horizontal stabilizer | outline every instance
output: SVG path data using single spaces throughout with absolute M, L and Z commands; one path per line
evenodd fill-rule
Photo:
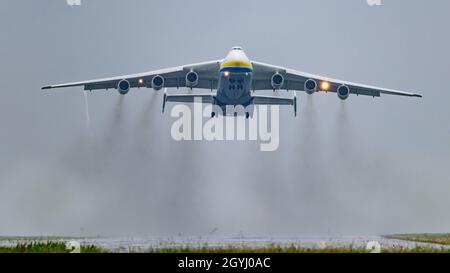
M 297 114 L 297 98 L 295 94 L 294 97 L 290 98 L 277 97 L 273 96 L 252 96 L 252 100 L 254 105 L 291 105 L 294 107 L 294 111 L 295 117 Z
M 168 95 L 165 91 L 164 95 L 163 104 L 163 108 L 162 112 L 164 113 L 165 106 L 166 102 L 170 102 L 189 103 L 193 103 L 197 100 L 201 99 L 202 103 L 210 103 L 210 104 L 214 102 L 215 95 L 213 94 L 178 94 Z

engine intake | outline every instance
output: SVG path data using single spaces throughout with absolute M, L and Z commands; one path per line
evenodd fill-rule
M 350 93 L 350 88 L 348 86 L 344 85 L 340 85 L 337 90 L 338 97 L 342 100 L 346 100 L 349 97 Z
M 281 89 L 284 83 L 284 78 L 281 74 L 277 73 L 275 73 L 271 78 L 271 84 L 274 90 Z
M 317 86 L 318 86 L 316 81 L 312 79 L 309 79 L 305 82 L 304 87 L 304 88 L 307 94 L 311 94 L 310 95 L 316 92 L 317 90 Z
M 124 80 L 119 81 L 117 87 L 118 92 L 122 95 L 126 95 L 129 91 L 131 86 L 129 81 L 124 79 Z
M 165 81 L 163 77 L 159 75 L 158 75 L 154 77 L 153 76 L 152 83 L 152 88 L 156 91 L 157 91 L 161 90 L 164 86 Z
M 196 86 L 198 85 L 199 77 L 197 73 L 193 71 L 191 71 L 186 74 L 186 86 L 191 88 Z

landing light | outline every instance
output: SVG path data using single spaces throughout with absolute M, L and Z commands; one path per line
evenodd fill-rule
M 231 74 L 230 73 L 229 71 L 225 71 L 224 74 L 225 77 L 227 77 Z
M 330 83 L 326 81 L 323 81 L 321 84 L 321 89 L 324 91 L 328 91 L 330 87 Z
M 143 79 L 139 79 L 138 82 L 141 86 L 144 82 L 144 80 Z

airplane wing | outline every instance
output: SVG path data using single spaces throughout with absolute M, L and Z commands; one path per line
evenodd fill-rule
M 315 82 L 315 88 L 309 90 L 314 91 L 338 92 L 338 88 L 343 85 L 349 88 L 349 94 L 364 95 L 378 97 L 382 94 L 396 95 L 414 97 L 423 97 L 419 94 L 389 89 L 344 81 L 294 70 L 286 68 L 258 62 L 252 62 L 253 66 L 253 73 L 254 81 L 252 86 L 253 90 L 272 90 L 272 76 L 277 73 L 283 76 L 284 80 L 280 89 L 283 89 L 299 91 L 307 91 L 306 86 L 313 87 Z M 343 93 L 345 94 L 345 89 Z
M 193 69 L 198 75 L 198 83 L 194 88 L 213 89 L 217 85 L 220 60 L 206 62 L 186 65 L 170 68 L 134 74 L 108 78 L 77 82 L 53 85 L 50 85 L 42 87 L 43 90 L 58 88 L 83 86 L 85 90 L 116 89 L 120 80 L 128 80 L 131 88 L 140 87 L 152 87 L 152 78 L 158 75 L 164 77 L 164 87 L 168 88 L 175 87 L 186 87 L 186 74 Z

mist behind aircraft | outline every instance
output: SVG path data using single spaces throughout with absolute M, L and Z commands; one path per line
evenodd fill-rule
M 445 1 L 387 1 L 382 7 L 368 7 L 364 0 L 343 2 L 334 1 L 288 1 L 278 4 L 267 1 L 226 2 L 240 7 L 232 13 L 210 1 L 191 3 L 175 1 L 152 3 L 145 1 L 83 1 L 81 7 L 69 7 L 62 1 L 8 1 L 0 11 L 0 30 L 7 38 L 0 49 L 1 60 L 0 125 L 0 235 L 92 235 L 115 236 L 164 235 L 205 235 L 216 229 L 218 234 L 269 235 L 346 235 L 421 232 L 443 232 L 449 230 L 450 156 L 449 94 L 445 83 L 450 71 L 449 3 Z M 90 124 L 87 129 L 85 102 L 82 91 L 76 88 L 58 92 L 42 92 L 38 87 L 51 82 L 64 82 L 116 74 L 124 74 L 216 58 L 234 44 L 241 44 L 253 59 L 365 83 L 421 91 L 425 97 L 420 101 L 391 97 L 373 98 L 352 97 L 344 103 L 332 94 L 299 95 L 299 117 L 294 118 L 290 108 L 280 110 L 280 147 L 276 152 L 262 153 L 255 142 L 174 142 L 170 136 L 171 116 L 161 114 L 162 94 L 149 89 L 140 89 L 121 98 L 115 90 L 88 94 Z M 131 15 L 122 21 L 124 10 Z

